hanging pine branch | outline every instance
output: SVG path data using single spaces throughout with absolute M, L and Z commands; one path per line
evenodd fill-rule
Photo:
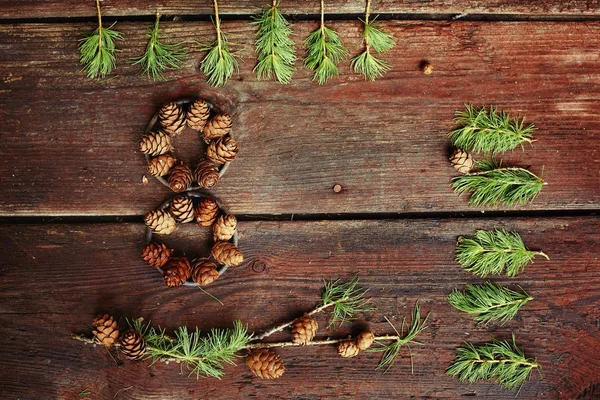
M 147 35 L 149 39 L 145 52 L 142 56 L 133 60 L 133 65 L 140 64 L 141 68 L 141 72 L 145 74 L 153 80 L 165 80 L 164 71 L 171 69 L 177 69 L 181 67 L 183 58 L 187 56 L 187 52 L 182 43 L 162 43 L 159 39 L 159 27 L 160 15 L 157 11 L 155 23 Z
M 533 201 L 547 183 L 542 179 L 527 169 L 514 167 L 502 167 L 501 162 L 491 161 L 482 161 L 477 164 L 479 171 L 462 175 L 453 179 L 453 188 L 459 194 L 466 192 L 471 192 L 469 203 L 474 206 L 488 206 L 504 205 L 511 206 L 517 204 L 521 204 Z
M 540 251 L 532 251 L 527 249 L 520 235 L 516 232 L 508 232 L 504 230 L 498 230 L 490 231 L 478 230 L 473 238 L 460 237 L 456 249 L 456 259 L 465 270 L 482 277 L 489 275 L 499 275 L 505 270 L 508 277 L 513 277 L 523 271 L 527 264 L 532 261 L 536 255 L 542 256 L 549 260 L 549 257 L 544 253 Z
M 116 61 L 115 52 L 117 51 L 115 47 L 115 40 L 123 40 L 123 35 L 119 32 L 111 29 L 114 24 L 108 28 L 103 28 L 101 15 L 100 0 L 96 0 L 97 15 L 98 21 L 98 28 L 84 38 L 80 39 L 79 49 L 80 51 L 80 62 L 83 67 L 82 69 L 86 74 L 88 78 L 102 78 L 111 73 L 115 66 Z
M 355 72 L 363 75 L 367 79 L 372 81 L 381 76 L 391 68 L 387 61 L 379 59 L 372 54 L 372 50 L 380 55 L 392 49 L 395 44 L 395 40 L 392 35 L 378 28 L 377 24 L 369 19 L 370 15 L 371 0 L 367 0 L 363 32 L 364 51 L 359 55 L 352 59 L 351 64 Z
M 485 322 L 498 320 L 504 323 L 512 318 L 516 315 L 520 308 L 533 298 L 523 291 L 521 292 L 514 291 L 509 288 L 489 282 L 482 284 L 468 284 L 465 291 L 462 292 L 456 289 L 449 295 L 448 300 L 450 304 L 459 310 L 477 316 L 473 319 L 477 322 Z
M 514 389 L 523 384 L 525 380 L 529 377 L 534 368 L 539 368 L 538 361 L 526 358 L 522 350 L 518 348 L 513 334 L 512 342 L 508 341 L 501 341 L 497 340 L 480 346 L 475 346 L 471 343 L 466 343 L 466 346 L 457 349 L 455 361 L 450 365 L 445 374 L 452 376 L 457 376 L 460 381 L 468 381 L 472 383 L 481 380 L 496 380 L 498 384 L 508 389 Z
M 228 48 L 228 41 L 221 29 L 217 0 L 213 0 L 215 16 L 214 23 L 215 29 L 217 36 L 216 40 L 210 45 L 202 49 L 208 52 L 200 64 L 200 70 L 208 78 L 207 82 L 211 85 L 218 87 L 223 86 L 232 75 L 238 68 L 238 63 L 234 55 Z
M 332 29 L 326 27 L 324 22 L 325 8 L 324 0 L 320 0 L 321 20 L 320 27 L 309 35 L 305 41 L 307 53 L 305 61 L 305 66 L 313 71 L 313 80 L 322 85 L 326 83 L 331 78 L 339 75 L 337 64 L 349 56 L 349 52 L 344 46 L 338 34 Z
M 296 56 L 294 47 L 294 43 L 291 37 L 292 32 L 290 24 L 279 10 L 279 0 L 273 0 L 272 6 L 253 18 L 254 20 L 253 24 L 258 27 L 256 45 L 256 52 L 258 56 L 258 62 L 254 70 L 258 79 L 270 79 L 274 78 L 284 85 L 290 82 L 295 69 L 294 65 L 296 60 Z
M 532 124 L 525 126 L 524 119 L 515 118 L 511 118 L 510 115 L 502 111 L 498 111 L 494 107 L 490 107 L 489 111 L 483 107 L 479 108 L 469 105 L 465 105 L 466 111 L 457 111 L 455 115 L 455 122 L 462 126 L 448 134 L 454 147 L 468 151 L 487 153 L 494 154 L 511 150 L 520 145 L 523 149 L 523 143 L 533 143 L 533 131 L 537 128 Z

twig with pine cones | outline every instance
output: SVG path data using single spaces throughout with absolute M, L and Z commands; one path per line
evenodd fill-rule
M 357 313 L 374 309 L 365 307 L 367 300 L 363 297 L 367 290 L 357 287 L 358 280 L 356 276 L 351 282 L 336 281 L 327 283 L 323 291 L 321 303 L 311 311 L 300 317 L 271 329 L 260 335 L 250 334 L 241 321 L 235 321 L 232 328 L 224 329 L 212 329 L 204 336 L 197 328 L 192 332 L 185 326 L 178 328 L 172 336 L 167 336 L 164 330 L 144 323 L 142 318 L 128 321 L 129 327 L 121 336 L 116 320 L 108 314 L 101 314 L 93 320 L 93 338 L 74 334 L 72 339 L 91 344 L 101 344 L 107 347 L 117 348 L 126 357 L 133 360 L 152 359 L 154 365 L 155 361 L 169 362 L 174 361 L 187 367 L 191 375 L 213 377 L 223 377 L 225 364 L 234 364 L 234 359 L 241 353 L 246 353 L 246 364 L 255 376 L 266 379 L 278 379 L 286 371 L 281 357 L 272 349 L 300 346 L 315 346 L 336 345 L 338 354 L 344 358 L 356 357 L 360 352 L 384 352 L 377 368 L 390 367 L 404 346 L 410 348 L 409 343 L 422 344 L 414 340 L 427 327 L 426 323 L 428 315 L 421 321 L 420 306 L 416 304 L 412 314 L 411 322 L 404 333 L 405 318 L 399 331 L 392 324 L 393 334 L 376 336 L 371 330 L 364 330 L 354 337 L 331 338 L 314 340 L 318 330 L 318 323 L 312 316 L 331 307 L 331 321 L 342 322 L 354 319 Z M 291 328 L 291 341 L 281 342 L 262 342 L 265 338 L 286 328 Z M 343 310 L 344 320 L 338 321 L 341 310 Z

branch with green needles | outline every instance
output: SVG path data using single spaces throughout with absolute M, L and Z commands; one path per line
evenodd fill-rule
M 100 0 L 96 0 L 97 15 L 98 21 L 98 28 L 79 41 L 80 61 L 82 67 L 82 71 L 86 73 L 87 77 L 92 79 L 97 78 L 102 78 L 111 73 L 115 66 L 116 62 L 115 52 L 116 54 L 115 40 L 124 40 L 121 33 L 112 29 L 112 26 L 108 28 L 103 27 L 101 13 Z
M 227 38 L 221 29 L 221 22 L 219 17 L 218 0 L 213 0 L 214 9 L 215 15 L 214 24 L 217 37 L 213 43 L 203 48 L 207 53 L 200 65 L 200 69 L 203 74 L 207 76 L 207 82 L 211 85 L 218 87 L 223 86 L 238 68 L 238 63 L 233 53 L 229 50 Z

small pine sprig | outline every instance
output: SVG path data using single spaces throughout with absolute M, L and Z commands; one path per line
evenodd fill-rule
M 368 289 L 357 287 L 359 279 L 356 275 L 351 281 L 342 283 L 338 280 L 331 282 L 326 282 L 322 296 L 322 304 L 319 308 L 323 309 L 333 307 L 328 327 L 339 326 L 345 322 L 354 320 L 357 314 L 363 312 L 368 312 L 373 311 L 373 307 L 368 306 L 369 299 L 364 298 Z
M 313 70 L 313 80 L 318 82 L 318 84 L 323 85 L 331 78 L 339 75 L 337 64 L 349 56 L 349 52 L 344 46 L 338 34 L 332 29 L 326 27 L 324 20 L 324 0 L 321 0 L 321 23 L 319 28 L 311 33 L 305 41 L 305 45 L 307 53 L 305 60 L 305 65 L 308 69 Z
M 533 143 L 533 132 L 537 128 L 532 124 L 525 126 L 524 119 L 515 118 L 511 118 L 510 115 L 493 107 L 489 107 L 489 111 L 483 107 L 479 108 L 469 105 L 465 105 L 465 111 L 457 111 L 455 115 L 455 122 L 462 126 L 448 134 L 454 147 L 469 151 L 494 154 L 511 150 L 520 145 L 523 149 L 523 143 Z
M 291 37 L 292 32 L 290 24 L 279 10 L 279 0 L 273 0 L 272 6 L 253 18 L 252 24 L 258 27 L 257 34 L 257 39 L 255 44 L 258 57 L 258 62 L 254 70 L 258 79 L 270 79 L 274 78 L 282 84 L 289 84 L 295 69 L 294 65 L 297 58 L 295 52 L 294 43 Z
M 465 291 L 460 291 L 456 289 L 449 295 L 448 300 L 451 305 L 461 311 L 471 314 L 478 315 L 473 319 L 477 322 L 485 322 L 498 320 L 504 323 L 511 319 L 516 315 L 520 308 L 533 298 L 524 291 L 520 292 L 514 291 L 509 288 L 489 282 L 482 284 L 468 284 Z
M 115 52 L 116 54 L 115 40 L 123 40 L 123 35 L 119 32 L 111 29 L 114 24 L 108 28 L 103 28 L 101 15 L 100 0 L 96 0 L 98 23 L 98 28 L 84 38 L 80 39 L 79 49 L 80 53 L 80 62 L 83 67 L 82 71 L 86 73 L 87 77 L 92 79 L 97 78 L 102 78 L 111 73 L 115 66 L 116 62 Z
M 207 53 L 200 65 L 200 69 L 204 75 L 208 78 L 207 82 L 211 85 L 218 87 L 223 86 L 238 68 L 238 63 L 234 55 L 228 48 L 228 41 L 225 35 L 221 30 L 217 0 L 213 0 L 215 15 L 214 23 L 217 39 L 211 44 L 203 48 Z
M 490 206 L 505 205 L 509 206 L 531 202 L 537 197 L 547 182 L 527 169 L 515 167 L 502 167 L 501 162 L 485 160 L 478 163 L 479 172 L 468 173 L 458 177 L 453 178 L 452 188 L 459 194 L 466 192 L 471 192 L 469 204 L 473 206 Z
M 181 67 L 183 59 L 188 54 L 182 43 L 162 43 L 159 39 L 159 27 L 160 15 L 157 11 L 155 23 L 148 34 L 149 40 L 144 54 L 140 57 L 133 60 L 133 65 L 140 64 L 142 73 L 144 73 L 153 80 L 165 80 L 164 71 L 171 69 L 177 69 Z
M 466 270 L 478 276 L 484 277 L 491 274 L 499 276 L 505 269 L 507 276 L 512 277 L 517 275 L 538 255 L 542 256 L 549 260 L 549 257 L 542 251 L 532 251 L 527 249 L 520 235 L 516 232 L 510 232 L 503 230 L 495 230 L 491 231 L 477 230 L 473 238 L 459 237 L 456 249 L 456 259 L 461 266 Z
M 534 368 L 539 368 L 538 360 L 526 358 L 523 351 L 516 346 L 514 334 L 511 342 L 496 340 L 492 342 L 477 346 L 467 342 L 464 347 L 457 348 L 456 358 L 446 371 L 446 375 L 457 376 L 460 381 L 468 381 L 472 383 L 481 380 L 496 380 L 498 384 L 508 389 L 514 389 L 523 384 Z
M 373 49 L 376 53 L 381 54 L 390 50 L 395 46 L 395 38 L 390 34 L 380 29 L 375 22 L 369 20 L 371 0 L 367 0 L 363 33 L 364 51 L 360 54 L 352 59 L 351 65 L 355 72 L 363 75 L 368 80 L 373 81 L 381 76 L 391 68 L 387 61 L 379 59 L 372 54 L 371 49 Z

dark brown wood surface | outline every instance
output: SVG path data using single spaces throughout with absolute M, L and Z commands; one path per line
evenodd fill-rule
M 243 59 L 239 72 L 224 89 L 209 89 L 196 67 L 203 54 L 198 43 L 211 40 L 213 33 L 208 22 L 164 23 L 165 34 L 189 43 L 191 54 L 182 70 L 168 73 L 169 82 L 154 83 L 136 74 L 137 68 L 128 64 L 129 59 L 140 54 L 145 45 L 146 23 L 120 23 L 116 26 L 125 34 L 114 79 L 91 82 L 79 71 L 77 41 L 94 24 L 25 24 L 0 26 L 1 121 L 0 178 L 3 187 L 0 215 L 44 216 L 79 215 L 140 215 L 162 202 L 170 193 L 153 179 L 147 188 L 141 184 L 146 165 L 136 145 L 148 120 L 165 101 L 198 94 L 230 103 L 235 110 L 235 133 L 242 150 L 215 192 L 237 214 L 278 214 L 460 212 L 470 210 L 466 196 L 460 198 L 451 191 L 450 182 L 455 173 L 447 161 L 448 149 L 447 132 L 454 128 L 453 113 L 467 103 L 498 106 L 514 114 L 522 114 L 539 128 L 533 148 L 507 154 L 506 159 L 544 175 L 549 184 L 536 201 L 522 210 L 594 210 L 600 208 L 600 127 L 599 23 L 533 22 L 459 22 L 392 21 L 384 23 L 398 39 L 398 45 L 387 57 L 394 68 L 383 78 L 372 84 L 351 72 L 347 61 L 341 67 L 341 77 L 322 87 L 315 84 L 300 63 L 292 85 L 284 86 L 271 82 L 257 82 L 254 76 L 253 31 L 245 22 L 225 22 L 224 27 Z M 334 24 L 354 54 L 359 51 L 360 24 L 340 21 Z M 305 21 L 294 26 L 301 55 L 301 41 L 316 25 Z M 436 70 L 430 77 L 420 73 L 418 66 L 423 59 L 430 60 Z M 331 189 L 338 183 L 344 189 L 339 194 Z
M 92 399 L 142 399 L 321 398 L 396 399 L 419 398 L 443 399 L 469 396 L 488 399 L 509 399 L 515 395 L 488 382 L 464 385 L 443 373 L 454 356 L 454 349 L 465 341 L 479 342 L 495 338 L 509 338 L 512 331 L 528 356 L 537 358 L 543 368 L 543 378 L 536 375 L 521 388 L 519 399 L 595 399 L 600 392 L 600 362 L 596 351 L 600 346 L 600 262 L 597 249 L 600 245 L 600 217 L 577 218 L 339 221 L 289 222 L 247 222 L 240 225 L 240 247 L 247 257 L 243 266 L 229 271 L 208 290 L 225 302 L 223 307 L 195 288 L 165 289 L 159 274 L 139 260 L 144 228 L 138 224 L 90 224 L 1 225 L 0 270 L 3 288 L 0 294 L 0 386 L 4 399 L 60 398 L 77 399 L 80 392 L 87 388 Z M 282 379 L 273 382 L 254 379 L 243 364 L 227 368 L 225 379 L 194 379 L 180 374 L 178 366 L 127 362 L 117 366 L 104 350 L 69 339 L 72 332 L 87 333 L 92 316 L 103 310 L 126 317 L 143 316 L 168 329 L 183 324 L 203 328 L 230 326 L 233 319 L 241 319 L 255 332 L 302 314 L 318 303 L 322 279 L 350 278 L 357 272 L 363 284 L 371 288 L 369 293 L 378 311 L 364 315 L 364 320 L 378 335 L 391 331 L 383 316 L 398 324 L 418 300 L 429 317 L 429 327 L 421 337 L 424 346 L 413 346 L 414 376 L 406 351 L 387 374 L 373 370 L 379 360 L 377 354 L 362 354 L 355 359 L 341 360 L 332 347 L 279 350 L 288 368 Z M 498 278 L 499 282 L 525 289 L 535 298 L 508 324 L 476 325 L 471 318 L 450 307 L 445 299 L 452 289 L 482 281 L 463 271 L 453 259 L 456 238 L 480 228 L 494 227 L 519 230 L 529 247 L 547 252 L 552 261 L 537 260 L 515 279 Z M 182 227 L 169 242 L 189 254 L 202 254 L 202 229 L 190 225 Z M 348 324 L 337 331 L 320 329 L 319 337 L 346 335 L 352 328 Z M 318 315 L 320 326 L 326 326 L 326 315 Z M 285 333 L 273 339 L 285 339 Z

